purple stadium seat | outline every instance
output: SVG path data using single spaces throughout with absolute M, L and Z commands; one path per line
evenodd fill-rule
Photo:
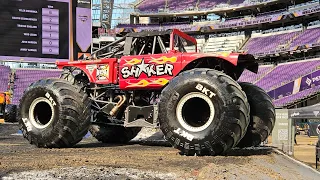
M 260 66 L 258 70 L 258 73 L 256 74 L 250 71 L 246 70 L 243 73 L 240 77 L 238 81 L 243 82 L 247 82 L 254 83 L 264 76 L 269 72 L 272 70 L 273 66 Z
M 61 73 L 61 71 L 59 70 L 39 70 L 21 69 L 17 69 L 16 72 L 16 79 L 14 85 L 14 94 L 12 102 L 14 104 L 19 104 L 19 101 L 22 96 L 25 89 L 32 83 L 38 80 L 51 77 L 55 77 L 58 78 Z
M 0 92 L 4 92 L 8 91 L 8 87 L 10 72 L 11 72 L 10 67 L 5 66 L 1 65 L 0 66 Z
M 293 42 L 291 44 L 291 50 L 295 50 L 296 47 L 306 45 L 317 43 L 320 39 L 320 28 L 315 28 L 311 29 L 308 29 L 301 34 L 300 36 L 293 40 Z
M 288 33 L 273 35 L 260 37 L 256 37 L 249 39 L 249 40 L 243 48 L 246 52 L 252 54 L 256 55 L 261 54 L 273 54 L 277 52 L 285 51 L 296 50 L 297 47 L 307 45 L 310 47 L 312 44 L 319 43 L 320 37 L 320 28 L 315 28 L 311 29 L 308 29 L 304 31 L 300 31 Z
M 183 11 L 190 7 L 195 8 L 196 6 L 196 4 L 198 0 L 186 0 L 182 1 L 180 0 L 168 0 L 168 6 L 170 11 Z
M 304 98 L 308 98 L 307 97 L 317 93 L 320 91 L 320 86 L 315 86 L 317 87 L 312 88 L 299 92 L 299 93 L 288 96 L 274 101 L 275 106 L 278 107 L 282 107 L 292 103 L 297 102 Z
M 256 37 L 249 39 L 249 40 L 243 48 L 243 50 L 245 50 L 248 52 L 246 53 L 254 54 L 269 53 L 271 54 L 277 51 L 279 47 L 279 45 L 285 45 L 289 43 L 293 38 L 298 36 L 300 32 L 290 32 L 292 33 L 288 33 L 273 35 L 260 37 Z M 288 51 L 290 46 L 280 50 L 282 51 Z
M 312 72 L 317 69 L 318 66 L 320 66 L 320 60 L 315 60 L 311 61 L 304 61 L 296 62 L 281 64 L 275 67 L 270 73 L 266 74 L 263 78 L 259 80 L 256 84 L 257 85 L 264 89 L 264 90 L 269 91 L 277 87 L 278 87 L 287 82 L 295 80 L 297 78 Z
M 165 8 L 166 0 L 156 0 L 158 1 L 150 0 L 146 0 L 144 1 L 139 5 L 138 5 L 137 9 L 142 12 L 147 13 L 157 13 L 159 8 Z

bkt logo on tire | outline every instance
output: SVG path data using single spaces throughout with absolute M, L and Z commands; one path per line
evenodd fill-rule
M 201 92 L 206 95 L 210 98 L 213 98 L 211 97 L 216 96 L 216 94 L 211 91 L 203 86 L 204 85 L 198 84 L 197 84 L 195 88 Z
M 53 106 L 56 106 L 56 103 L 55 102 L 49 93 L 47 92 L 45 95 L 47 99 L 51 102 Z

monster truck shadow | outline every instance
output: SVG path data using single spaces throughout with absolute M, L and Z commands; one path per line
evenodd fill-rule
M 81 144 L 77 144 L 74 148 L 91 148 L 110 147 L 127 146 L 134 145 L 151 146 L 158 146 L 167 147 L 171 147 L 171 145 L 169 143 L 165 141 L 161 142 L 149 141 L 140 142 L 136 141 L 132 141 L 134 142 L 129 142 L 125 144 L 108 144 L 96 142 L 86 143 Z M 235 148 L 230 150 L 224 154 L 221 155 L 223 156 L 245 156 L 264 155 L 268 155 L 272 153 L 273 152 L 272 147 L 255 147 L 251 148 Z
M 225 156 L 244 156 L 261 155 L 268 155 L 272 153 L 273 152 L 272 147 L 265 147 L 261 146 L 263 147 L 255 147 L 245 148 L 239 149 L 241 148 L 236 148 L 232 149 L 225 154 Z
M 126 143 L 115 144 L 105 143 L 93 142 L 85 143 L 87 142 L 81 143 L 76 145 L 75 148 L 90 148 L 109 147 L 126 146 L 135 145 L 150 146 L 154 146 L 171 147 L 170 143 L 163 138 L 163 134 L 160 130 L 160 132 L 157 132 L 150 136 L 146 138 L 136 138 Z M 267 155 L 272 153 L 272 147 L 268 146 L 256 146 L 258 147 L 240 148 L 234 148 L 230 150 L 224 154 L 221 155 L 223 156 L 244 156 L 263 155 Z

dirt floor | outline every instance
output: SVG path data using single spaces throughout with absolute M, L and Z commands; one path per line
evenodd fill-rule
M 111 145 L 101 144 L 91 137 L 87 137 L 80 143 L 73 148 L 61 149 L 40 149 L 28 144 L 26 140 L 18 133 L 17 125 L 7 124 L 0 124 L 0 178 L 5 179 L 291 179 L 320 179 L 320 175 L 276 153 L 269 147 L 263 147 L 247 149 L 236 149 L 231 151 L 225 156 L 206 157 L 186 156 L 182 156 L 174 148 L 167 146 L 167 143 L 162 139 L 161 135 L 156 133 L 151 140 L 146 138 L 157 131 L 151 130 L 146 130 L 139 135 L 134 141 L 126 145 Z
M 315 146 L 318 139 L 317 137 L 309 137 L 306 135 L 296 135 L 297 145 L 294 146 L 294 157 L 300 161 L 313 167 L 314 168 L 316 167 L 315 160 Z

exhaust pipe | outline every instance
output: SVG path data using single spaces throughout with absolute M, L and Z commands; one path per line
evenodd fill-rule
M 119 99 L 119 100 L 115 107 L 114 106 L 110 112 L 110 115 L 113 116 L 117 113 L 120 107 L 125 103 L 126 99 L 125 95 L 120 95 L 116 97 L 115 100 Z

